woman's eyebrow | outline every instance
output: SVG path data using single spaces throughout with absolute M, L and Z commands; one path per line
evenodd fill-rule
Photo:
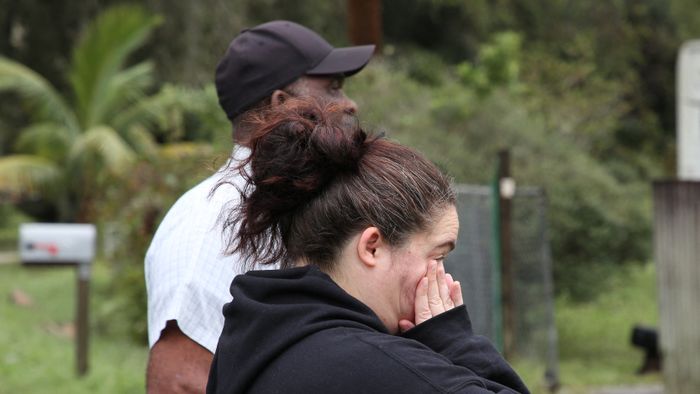
M 434 249 L 447 248 L 447 252 L 454 250 L 455 246 L 456 246 L 455 241 L 450 240 L 450 241 L 443 242 L 443 243 L 439 245 Z

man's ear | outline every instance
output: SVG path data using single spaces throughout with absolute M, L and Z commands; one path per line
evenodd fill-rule
M 271 107 L 275 107 L 280 105 L 287 101 L 290 97 L 291 96 L 287 93 L 283 91 L 278 89 L 273 92 L 270 97 L 271 101 Z
M 387 250 L 389 245 L 386 242 L 382 236 L 378 228 L 374 227 L 369 227 L 362 232 L 358 241 L 357 247 L 357 251 L 359 259 L 366 267 L 373 267 L 379 264 L 380 260 L 388 256 Z

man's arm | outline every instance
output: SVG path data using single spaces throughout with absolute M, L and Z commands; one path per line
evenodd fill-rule
M 148 394 L 195 393 L 201 394 L 205 393 L 210 367 L 213 356 L 209 351 L 185 335 L 179 328 L 176 321 L 172 320 L 167 323 L 159 339 L 150 350 L 147 372 L 147 390 Z

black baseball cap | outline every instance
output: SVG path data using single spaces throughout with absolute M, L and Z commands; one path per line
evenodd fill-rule
M 335 75 L 350 76 L 360 71 L 369 61 L 374 51 L 374 45 L 369 45 L 335 48 L 315 32 L 294 22 L 280 20 L 265 23 L 242 31 L 231 43 L 217 67 L 215 81 L 219 102 L 230 120 L 242 113 L 277 89 L 287 86 L 303 75 Z

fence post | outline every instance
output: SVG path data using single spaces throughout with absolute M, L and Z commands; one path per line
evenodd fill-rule
M 512 200 L 515 190 L 515 185 L 510 172 L 510 151 L 502 150 L 498 152 L 498 168 L 499 216 L 499 233 L 501 281 L 501 292 L 503 321 L 503 353 L 507 359 L 514 354 L 515 323 L 513 270 L 512 261 L 512 231 L 511 227 L 512 221 L 511 216 Z
M 79 263 L 76 268 L 77 276 L 76 309 L 76 320 L 75 324 L 76 330 L 76 363 L 78 376 L 83 376 L 87 373 L 88 369 L 89 325 L 89 298 L 90 272 L 91 268 L 89 263 Z
M 660 181 L 653 184 L 654 204 L 654 255 L 657 271 L 657 285 L 659 293 L 660 325 L 660 341 L 663 358 L 663 371 L 666 393 L 671 394 L 691 394 L 700 393 L 700 330 L 697 323 L 700 318 L 700 181 Z

